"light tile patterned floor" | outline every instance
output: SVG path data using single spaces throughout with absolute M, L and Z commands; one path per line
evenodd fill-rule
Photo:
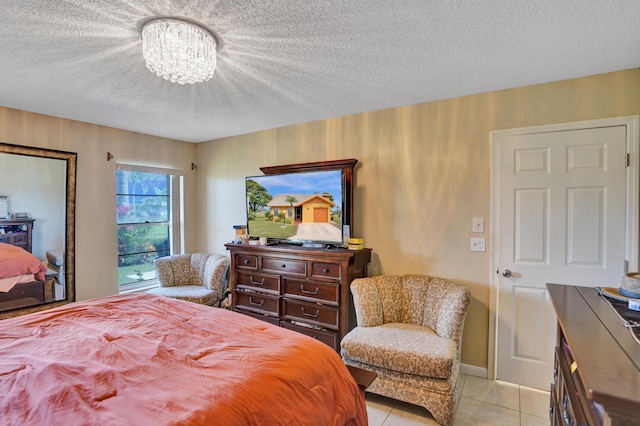
M 548 409 L 549 405 L 549 392 L 542 391 L 505 382 L 488 380 L 468 375 L 461 375 L 462 394 L 454 418 L 454 426 L 481 425 L 536 426 L 549 425 Z M 366 395 L 369 426 L 394 426 L 437 425 L 427 410 L 423 408 L 368 393 Z

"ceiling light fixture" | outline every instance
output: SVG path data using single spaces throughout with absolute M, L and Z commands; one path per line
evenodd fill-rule
M 189 21 L 175 18 L 159 18 L 148 21 L 143 25 L 141 33 L 143 44 L 143 55 L 149 70 L 159 76 L 172 82 L 181 84 L 201 82 L 209 80 L 213 75 L 216 64 L 216 40 L 212 33 L 200 25 Z

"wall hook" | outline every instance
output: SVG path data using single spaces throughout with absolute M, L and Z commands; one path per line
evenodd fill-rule
M 112 154 L 109 152 L 107 152 L 107 161 L 109 161 L 113 159 L 114 158 Z
M 197 168 L 197 167 L 192 161 L 191 166 L 191 170 L 196 170 Z

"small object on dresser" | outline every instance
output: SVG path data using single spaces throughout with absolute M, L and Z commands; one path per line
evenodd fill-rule
M 235 231 L 235 236 L 233 242 L 236 244 L 247 244 L 249 236 L 247 234 L 247 226 L 245 225 L 234 225 L 233 228 Z
M 630 298 L 640 298 L 640 273 L 636 272 L 630 272 L 623 276 L 619 291 L 623 295 Z
M 348 249 L 351 250 L 360 250 L 364 248 L 364 246 L 363 239 L 357 238 L 349 238 L 348 241 Z
M 629 299 L 628 302 L 628 307 L 630 310 L 639 311 L 640 311 L 640 299 Z
M 242 235 L 247 233 L 247 226 L 245 225 L 235 225 L 234 224 L 233 229 L 235 229 L 236 235 Z
M 8 209 L 8 196 L 0 195 L 0 219 L 5 218 L 10 218 L 9 212 Z

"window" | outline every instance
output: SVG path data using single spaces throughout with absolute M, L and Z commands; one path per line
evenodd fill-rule
M 133 290 L 155 284 L 155 272 L 153 266 L 153 259 L 179 252 L 180 222 L 179 217 L 181 202 L 180 190 L 182 186 L 182 176 L 171 174 L 172 171 L 123 165 L 118 165 L 116 176 L 116 207 L 118 242 L 118 283 L 121 291 Z

